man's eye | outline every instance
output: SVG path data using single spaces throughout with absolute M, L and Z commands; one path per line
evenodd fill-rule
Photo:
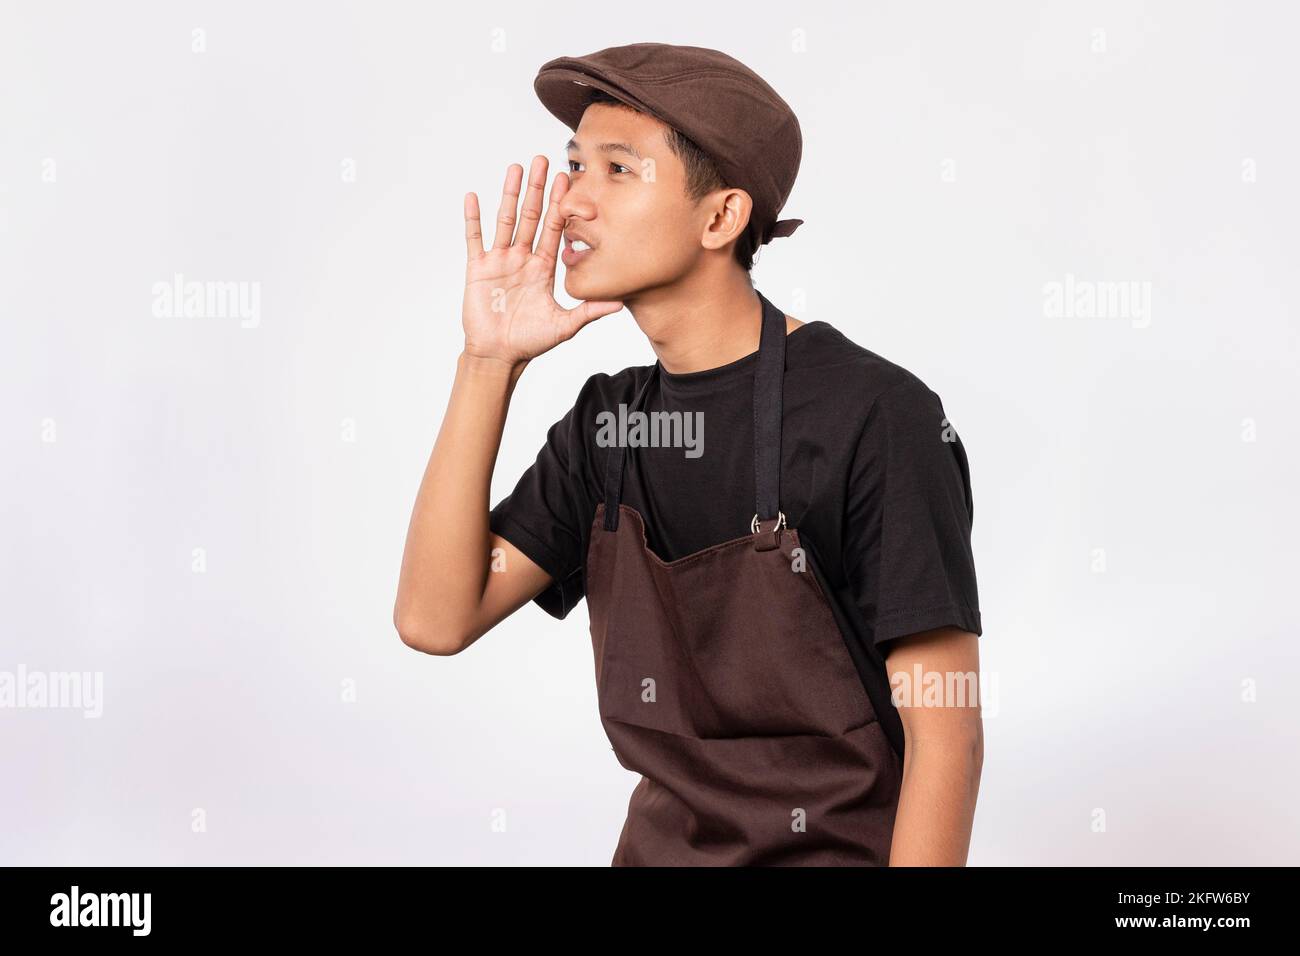
M 612 172 L 616 174 L 620 171 L 629 173 L 633 172 L 630 168 L 622 164 L 611 162 L 609 165 Z M 569 173 L 580 172 L 576 167 L 583 165 L 580 161 L 572 160 L 568 160 Z

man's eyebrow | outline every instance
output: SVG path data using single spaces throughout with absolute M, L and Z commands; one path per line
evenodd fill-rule
M 601 143 L 596 146 L 597 151 L 604 153 L 620 152 L 625 152 L 630 154 L 639 160 L 643 159 L 641 155 L 631 144 L 623 143 Z M 574 138 L 570 138 L 565 147 L 566 152 L 570 150 L 580 150 L 581 146 Z

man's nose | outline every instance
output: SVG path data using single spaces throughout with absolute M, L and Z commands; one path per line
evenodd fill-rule
M 594 202 L 581 180 L 575 183 L 571 180 L 569 188 L 559 202 L 558 210 L 566 225 L 570 219 L 591 219 L 594 214 Z

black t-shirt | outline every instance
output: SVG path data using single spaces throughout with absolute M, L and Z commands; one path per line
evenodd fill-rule
M 852 342 L 828 322 L 807 322 L 786 336 L 779 506 L 822 572 L 838 620 L 865 643 L 854 656 L 861 671 L 867 659 L 881 669 L 880 643 L 946 624 L 982 634 L 970 537 L 973 503 L 966 451 L 944 413 L 940 398 L 911 372 Z M 666 562 L 748 534 L 755 508 L 753 374 L 757 351 L 724 366 L 692 373 L 672 374 L 660 369 L 660 385 L 651 384 L 642 409 L 690 414 L 704 426 L 690 447 L 628 447 L 621 500 L 644 516 L 649 548 Z M 598 441 L 602 411 L 618 417 L 620 404 L 630 407 L 654 364 L 590 376 L 568 412 L 550 428 L 545 443 L 512 492 L 491 510 L 489 526 L 552 576 L 554 582 L 533 600 L 549 614 L 564 619 L 585 593 L 585 561 L 596 505 L 602 499 L 606 457 L 616 449 Z

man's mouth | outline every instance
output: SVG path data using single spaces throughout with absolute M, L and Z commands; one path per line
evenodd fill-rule
M 567 267 L 572 267 L 586 258 L 593 250 L 585 241 L 577 239 L 570 239 L 566 237 L 561 259 Z

